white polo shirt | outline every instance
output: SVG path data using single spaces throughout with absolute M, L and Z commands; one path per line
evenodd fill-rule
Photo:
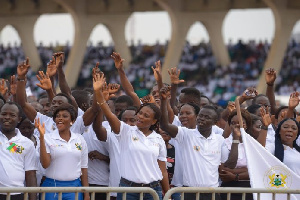
M 37 182 L 37 186 L 40 186 L 41 180 L 42 178 L 45 174 L 45 170 L 42 166 L 40 160 L 40 140 L 38 136 L 34 135 L 33 136 L 35 137 L 37 144 L 35 148 L 36 150 L 37 162 L 38 170 L 36 172 Z
M 166 148 L 165 143 L 161 136 L 154 131 L 146 137 L 136 126 L 130 126 L 121 121 L 120 133 L 116 136 L 119 142 L 120 146 L 120 155 L 121 177 L 134 182 L 139 183 L 143 183 L 147 184 L 155 181 L 162 180 L 162 174 L 158 164 L 157 160 L 166 161 Z
M 294 148 L 290 148 L 289 146 L 283 145 L 284 149 L 284 156 L 283 163 L 298 175 L 300 176 L 300 152 L 299 152 Z M 265 148 L 272 154 L 274 155 L 275 153 L 275 143 L 271 143 L 267 141 L 266 144 Z
M 96 159 L 92 160 L 88 158 L 88 180 L 89 184 L 104 185 L 108 186 L 109 182 L 109 165 L 107 162 Z M 104 155 L 109 156 L 107 144 L 104 142 L 99 141 L 93 129 L 91 124 L 90 126 L 86 127 L 86 131 L 84 132 L 82 136 L 83 136 L 87 144 L 88 150 L 88 152 L 95 151 L 97 151 Z
M 45 135 L 45 139 L 46 149 L 47 153 L 49 153 L 51 157 L 51 161 L 50 165 L 46 170 L 45 175 L 49 178 L 62 181 L 71 181 L 80 178 L 81 174 L 81 168 L 88 168 L 88 150 L 87 145 L 84 139 L 81 134 L 76 134 L 71 131 L 71 137 L 68 142 L 61 138 L 57 130 L 56 130 L 51 133 Z
M 185 162 L 185 167 L 183 171 L 183 185 L 191 187 L 219 187 L 218 177 L 219 178 L 218 168 L 221 163 L 221 156 L 222 146 L 225 139 L 220 135 L 218 135 L 213 132 L 211 134 L 208 138 L 206 138 L 200 134 L 200 132 L 196 129 L 190 129 L 183 127 L 178 127 L 178 133 L 175 138 L 178 142 L 182 151 L 183 164 Z
M 22 135 L 18 129 L 15 129 L 16 135 L 9 140 L 1 131 L 0 134 L 0 187 L 24 187 L 25 177 L 25 171 L 38 170 L 37 164 L 37 160 L 35 148 L 33 142 L 27 138 Z
M 40 119 L 40 124 L 45 123 L 45 128 L 46 134 L 49 133 L 54 132 L 52 131 L 57 130 L 56 124 L 53 119 L 53 118 L 46 115 L 42 114 L 39 112 L 38 111 L 35 119 Z M 70 129 L 72 132 L 82 134 L 84 131 L 84 127 L 82 118 L 83 117 L 78 115 L 77 119 L 76 120 L 73 125 L 72 125 Z M 81 120 L 78 120 L 78 118 L 81 118 Z
M 247 167 L 247 162 L 244 145 L 243 143 L 239 143 L 238 146 L 238 156 L 237 163 L 235 168 L 238 168 Z M 228 138 L 226 138 L 223 144 L 222 149 L 222 155 L 221 162 L 224 163 L 228 160 L 232 145 L 232 141 L 233 139 L 231 134 Z

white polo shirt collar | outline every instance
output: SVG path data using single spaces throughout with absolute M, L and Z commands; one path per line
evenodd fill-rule
M 14 136 L 9 140 L 8 139 L 6 135 L 0 131 L 0 134 L 4 135 L 2 136 L 4 137 L 9 141 L 16 141 L 20 140 L 22 135 L 20 131 L 18 130 L 20 129 L 15 128 L 15 132 L 17 134 Z
M 51 138 L 57 140 L 59 140 L 67 143 L 67 141 L 61 138 L 61 135 L 60 137 L 59 133 L 57 129 L 53 131 L 50 135 Z M 77 135 L 71 131 L 69 132 L 71 132 L 71 136 L 69 141 L 68 142 L 72 142 L 71 141 L 77 138 Z
M 196 129 L 198 132 L 199 133 L 197 137 L 203 138 L 209 140 L 210 140 L 216 139 L 216 135 L 213 130 L 212 132 L 211 130 L 211 133 L 209 137 L 205 138 L 200 132 L 197 126 Z

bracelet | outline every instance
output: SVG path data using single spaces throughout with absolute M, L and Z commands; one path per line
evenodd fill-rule
M 265 83 L 269 86 L 274 86 L 274 84 L 271 84 Z
M 101 103 L 97 102 L 98 105 L 101 106 L 106 103 L 105 101 Z
M 26 79 L 27 78 L 21 79 L 18 77 L 17 80 L 20 81 L 25 81 Z
M 239 174 L 236 174 L 235 181 L 239 181 Z
M 232 140 L 232 143 L 237 144 L 241 143 L 240 142 L 239 140 Z

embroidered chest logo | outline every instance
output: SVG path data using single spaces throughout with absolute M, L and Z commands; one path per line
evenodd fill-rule
M 81 144 L 77 143 L 75 143 L 76 148 L 81 151 L 82 149 L 82 148 Z
M 136 136 L 133 136 L 132 139 L 134 141 L 138 141 L 140 139 Z
M 15 153 L 22 154 L 22 153 L 24 149 L 22 146 L 17 145 L 14 143 L 10 143 L 10 146 L 6 149 L 9 150 L 11 153 Z
M 193 146 L 193 149 L 196 151 L 200 151 L 200 146 Z

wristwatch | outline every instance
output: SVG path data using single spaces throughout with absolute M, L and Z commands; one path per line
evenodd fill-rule
M 239 144 L 241 142 L 238 140 L 233 140 L 232 143 Z

